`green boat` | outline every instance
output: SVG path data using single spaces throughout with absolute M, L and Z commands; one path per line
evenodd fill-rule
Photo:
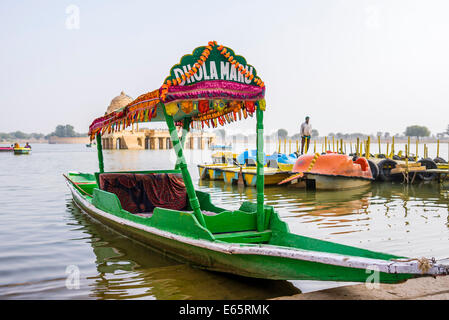
M 354 247 L 302 236 L 291 233 L 286 223 L 282 221 L 273 207 L 264 204 L 263 125 L 265 86 L 253 67 L 242 56 L 238 56 L 229 48 L 212 41 L 182 57 L 179 63 L 172 67 L 161 88 L 142 95 L 121 109 L 94 120 L 89 129 L 91 140 L 96 139 L 100 171 L 93 173 L 70 172 L 65 176 L 75 204 L 92 217 L 115 230 L 158 251 L 184 262 L 209 270 L 257 278 L 288 280 L 312 280 L 365 282 L 371 274 L 370 269 L 377 273 L 376 281 L 387 283 L 397 283 L 413 277 L 449 274 L 449 266 L 439 264 L 433 259 L 413 259 Z M 183 147 L 187 132 L 192 128 L 215 127 L 256 115 L 257 122 L 257 203 L 243 202 L 238 210 L 229 210 L 214 205 L 208 193 L 195 190 L 183 153 Z M 178 162 L 171 169 L 163 170 L 108 172 L 104 170 L 102 146 L 102 135 L 124 129 L 135 122 L 166 121 Z M 179 138 L 176 127 L 183 130 Z

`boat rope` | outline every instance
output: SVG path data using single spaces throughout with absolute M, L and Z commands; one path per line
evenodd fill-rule
M 418 267 L 420 271 L 424 274 L 428 272 L 436 262 L 436 259 L 434 258 L 429 259 L 424 257 L 420 257 L 422 258 L 401 259 L 391 259 L 392 261 L 405 262 L 418 261 Z

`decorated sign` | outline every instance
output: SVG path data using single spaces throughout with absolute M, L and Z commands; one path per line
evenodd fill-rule
M 205 47 L 201 47 L 194 50 L 193 54 L 183 56 L 180 63 L 172 68 L 169 76 L 166 80 L 174 80 L 179 79 L 178 85 L 187 85 L 202 81 L 215 80 L 231 81 L 246 84 L 255 84 L 253 80 L 257 79 L 256 75 L 256 71 L 253 66 L 247 64 L 245 58 L 235 55 L 231 49 L 223 47 L 222 51 L 225 50 L 226 54 L 224 55 L 218 50 L 212 50 L 207 57 L 202 59 Z M 245 73 L 240 71 L 245 69 Z M 198 60 L 202 61 L 201 65 Z
M 236 55 L 232 49 L 219 45 L 212 40 L 207 46 L 197 48 L 189 55 L 182 56 L 180 63 L 172 67 L 169 75 L 165 80 L 161 90 L 161 102 L 166 102 L 187 100 L 214 99 L 245 100 L 257 101 L 264 97 L 264 83 L 257 75 L 255 68 L 247 63 L 244 57 Z
M 232 49 L 219 45 L 213 40 L 206 46 L 196 48 L 192 53 L 182 57 L 179 63 L 173 66 L 160 89 L 142 95 L 121 109 L 94 120 L 89 129 L 91 140 L 98 133 L 104 134 L 122 130 L 136 122 L 157 121 L 164 121 L 163 112 L 157 113 L 158 108 L 165 108 L 165 113 L 172 117 L 177 125 L 182 125 L 183 119 L 187 117 L 191 119 L 190 126 L 199 129 L 207 127 L 215 127 L 253 116 L 256 109 L 265 110 L 265 86 L 263 82 L 258 76 L 255 68 L 247 63 L 244 57 L 236 55 Z

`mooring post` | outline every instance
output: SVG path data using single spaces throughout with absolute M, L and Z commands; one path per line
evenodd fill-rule
M 381 154 L 381 144 L 380 135 L 378 135 L 378 154 Z
M 370 136 L 368 136 L 367 141 L 367 147 L 365 151 L 365 155 L 368 160 L 370 157 L 370 145 L 371 143 Z
M 410 153 L 410 135 L 408 138 L 407 147 L 407 149 Z M 408 155 L 407 156 L 408 158 Z
M 436 156 L 438 159 L 439 155 L 439 151 L 440 141 L 438 138 L 437 143 L 437 156 Z
M 418 161 L 418 149 L 419 139 L 417 136 L 416 141 L 416 150 L 415 161 Z
M 392 158 L 394 155 L 394 151 L 395 153 L 394 148 L 394 140 L 395 140 L 393 135 L 392 140 L 392 147 L 391 145 Z

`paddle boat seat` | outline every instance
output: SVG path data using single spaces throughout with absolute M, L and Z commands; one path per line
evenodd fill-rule
M 164 173 L 150 173 L 146 174 L 128 173 L 101 173 L 99 176 L 99 184 L 100 189 L 117 195 L 123 209 L 131 213 L 136 214 L 150 216 L 155 207 L 159 207 L 169 209 L 183 211 L 187 210 L 187 192 L 182 178 L 180 174 Z

